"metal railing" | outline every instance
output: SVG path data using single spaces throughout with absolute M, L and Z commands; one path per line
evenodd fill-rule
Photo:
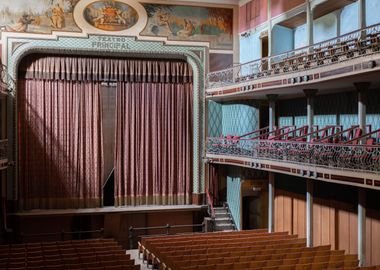
M 212 198 L 211 197 L 210 193 L 208 189 L 206 189 L 207 198 L 208 212 L 210 216 L 212 219 L 213 221 L 215 218 L 215 211 Z
M 0 140 L 0 160 L 7 159 L 8 157 L 8 140 L 6 139 L 2 139 L 4 140 Z
M 380 145 L 353 145 L 325 143 L 312 143 L 292 141 L 258 140 L 232 140 L 217 138 L 208 138 L 207 145 L 207 154 L 249 158 L 256 159 L 276 161 L 299 164 L 304 164 L 310 166 L 323 167 L 346 170 L 376 173 L 380 172 Z
M 206 223 L 204 223 L 200 224 L 179 225 L 173 225 L 167 224 L 163 226 L 140 227 L 136 227 L 130 226 L 129 229 L 129 233 L 128 237 L 129 241 L 129 249 L 134 249 L 135 245 L 134 246 L 135 241 L 135 237 L 139 237 L 144 236 L 151 237 L 167 235 L 171 235 L 173 234 L 169 231 L 172 229 L 191 228 L 195 229 L 193 228 L 201 228 L 202 232 L 204 232 L 205 224 Z M 164 232 L 160 234 L 151 234 L 145 233 L 137 235 L 136 236 L 135 232 L 140 231 L 146 231 L 149 230 L 161 230 Z M 179 233 L 173 233 L 176 234 L 181 234 Z M 192 233 L 193 232 L 188 232 L 188 233 Z M 185 233 L 180 233 L 183 234 Z
M 380 24 L 376 24 L 360 30 L 354 31 L 338 37 L 309 46 L 304 47 L 276 55 L 270 57 L 258 59 L 222 70 L 208 73 L 206 77 L 206 89 L 218 88 L 265 77 L 276 76 L 292 72 L 299 72 L 334 63 L 339 63 L 351 59 L 371 54 L 380 52 Z

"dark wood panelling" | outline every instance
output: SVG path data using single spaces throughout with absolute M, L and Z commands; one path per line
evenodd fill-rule
M 314 19 L 321 17 L 330 13 L 334 11 L 342 8 L 347 5 L 351 4 L 352 3 L 357 1 L 355 0 L 336 0 L 332 1 L 326 1 L 319 5 L 314 9 Z
M 280 23 L 279 24 L 285 27 L 291 28 L 295 28 L 306 23 L 306 13 L 304 12 L 301 13 L 288 19 L 283 21 Z

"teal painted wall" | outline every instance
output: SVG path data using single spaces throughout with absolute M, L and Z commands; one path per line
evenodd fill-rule
M 359 13 L 358 4 L 356 1 L 355 3 L 345 6 L 342 10 L 340 16 L 340 34 L 342 35 L 356 30 L 359 29 Z
M 294 46 L 294 38 L 293 29 L 278 25 L 275 25 L 272 30 L 272 55 L 274 55 L 293 50 Z
M 371 25 L 380 23 L 380 0 L 366 0 L 366 25 L 369 26 Z
M 248 101 L 225 103 L 220 103 L 209 101 L 208 106 L 208 137 L 218 137 L 221 135 L 242 135 L 258 129 L 259 123 L 259 110 L 258 106 L 256 102 Z
M 308 45 L 307 37 L 307 33 L 306 24 L 303 24 L 294 29 L 294 33 L 293 31 L 294 37 L 294 49 L 300 48 L 304 47 Z
M 241 228 L 241 211 L 242 207 L 241 202 L 241 178 L 238 176 L 227 176 L 227 202 L 231 213 L 236 225 L 238 230 L 242 229 Z M 234 168 L 235 170 L 239 168 Z
M 253 33 L 251 34 L 247 37 L 240 37 L 240 63 L 244 63 L 252 61 L 261 58 L 261 49 L 260 32 L 256 32 L 258 33 Z
M 242 103 L 222 104 L 222 131 L 223 135 L 229 135 L 227 134 L 235 135 L 239 136 L 250 132 L 255 130 L 258 128 L 258 124 L 259 110 L 252 103 L 246 102 L 248 103 Z
M 222 135 L 222 105 L 219 103 L 212 101 L 208 101 L 208 136 L 211 137 L 218 137 Z
M 337 36 L 337 18 L 335 14 L 331 13 L 314 20 L 314 36 L 313 34 L 314 43 L 316 43 L 333 38 Z

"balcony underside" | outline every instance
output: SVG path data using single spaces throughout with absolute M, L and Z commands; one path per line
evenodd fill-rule
M 284 160 L 280 161 L 267 159 L 259 159 L 255 158 L 234 156 L 213 154 L 207 153 L 206 156 L 210 163 L 219 164 L 240 166 L 260 170 L 271 172 L 275 172 L 290 175 L 334 183 L 363 187 L 373 189 L 380 190 L 380 174 L 377 172 L 367 172 L 335 168 L 330 168 L 327 166 L 318 166 L 305 163 L 297 163 Z

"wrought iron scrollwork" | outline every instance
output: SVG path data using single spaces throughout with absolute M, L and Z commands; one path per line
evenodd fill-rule
M 376 173 L 380 172 L 380 145 L 351 145 L 339 144 L 317 143 L 297 142 L 266 140 L 232 139 L 214 138 L 208 138 L 207 145 L 207 153 L 210 154 L 237 157 L 250 158 L 277 161 L 323 167 Z

